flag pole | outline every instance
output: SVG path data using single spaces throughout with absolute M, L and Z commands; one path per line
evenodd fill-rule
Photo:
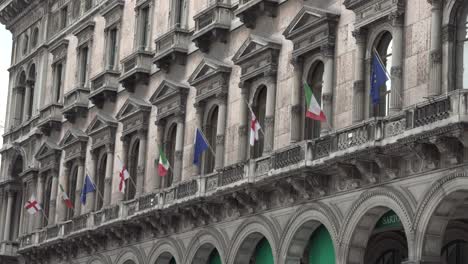
M 130 179 L 131 182 L 134 186 L 135 190 L 137 190 L 137 188 L 136 184 L 132 178 L 130 174 L 129 180 Z M 124 164 L 121 159 L 119 155 L 117 155 L 117 157 L 121 164 L 124 165 Z
M 41 210 L 40 210 L 43 216 L 46 220 L 49 225 L 49 220 L 47 216 L 45 214 L 43 209 L 41 207 Z
M 62 185 L 60 184 L 58 184 L 62 187 L 61 188 L 60 187 L 61 191 L 68 195 L 64 190 Z M 66 205 L 66 203 L 65 205 L 67 209 L 72 209 L 74 213 L 75 210 L 74 209 L 74 203 L 72 208 L 68 208 Z M 62 201 L 65 203 L 65 199 L 64 201 L 62 194 L 61 197 L 62 195 Z M 71 201 L 70 197 L 68 197 L 70 200 Z
M 93 183 L 94 188 L 104 203 L 104 198 L 100 191 L 99 190 L 96 186 L 94 182 L 92 180 L 89 175 L 89 172 L 87 168 L 86 169 L 86 173 L 89 178 L 90 178 L 91 182 L 92 185 Z M 85 180 L 86 182 L 86 179 Z
M 251 114 L 252 116 L 252 114 L 256 117 L 253 111 L 253 110 L 250 105 L 244 97 L 243 100 L 247 105 Z M 265 136 L 265 134 L 261 125 L 260 124 L 260 129 L 259 131 L 261 132 L 262 136 Z

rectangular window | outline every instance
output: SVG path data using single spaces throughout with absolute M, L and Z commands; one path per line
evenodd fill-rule
M 66 27 L 68 22 L 68 6 L 64 6 L 60 11 L 60 29 L 62 29 Z
M 88 65 L 88 52 L 89 48 L 86 46 L 87 47 L 82 47 L 80 50 L 80 56 L 79 75 L 79 83 L 81 86 L 85 86 L 87 81 Z
M 117 57 L 117 45 L 118 29 L 116 28 L 112 28 L 108 33 L 108 68 L 111 69 L 115 69 L 116 65 Z
M 145 50 L 148 44 L 149 32 L 149 27 L 150 29 L 149 22 L 149 7 L 144 7 L 140 12 L 140 16 L 139 20 L 141 24 L 140 24 L 139 28 L 140 32 L 140 36 L 139 49 Z
M 62 81 L 63 67 L 62 63 L 59 63 L 54 66 L 55 81 L 54 85 L 55 89 L 55 102 L 59 103 L 61 98 L 62 88 Z

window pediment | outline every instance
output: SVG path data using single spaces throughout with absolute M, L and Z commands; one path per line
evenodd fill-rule
M 71 160 L 75 158 L 85 158 L 86 154 L 86 148 L 88 140 L 88 136 L 82 131 L 74 128 L 70 128 L 62 139 L 59 145 L 61 146 L 65 153 L 65 161 Z
M 76 29 L 73 33 L 77 38 L 78 40 L 78 46 L 80 46 L 89 41 L 93 39 L 93 38 L 95 23 L 94 21 L 88 21 Z
M 121 122 L 122 122 L 123 126 L 123 133 L 122 131 L 123 136 L 127 135 L 135 131 L 140 130 L 146 130 L 148 126 L 149 115 L 151 111 L 151 105 L 143 100 L 133 97 L 129 97 L 117 114 L 116 119 Z
M 305 54 L 324 45 L 334 45 L 336 36 L 336 26 L 338 22 L 339 15 L 327 12 L 323 10 L 307 6 L 304 7 L 296 16 L 292 21 L 283 34 L 286 38 L 293 41 L 294 45 L 293 57 L 297 57 Z
M 53 63 L 55 63 L 58 61 L 65 59 L 67 55 L 67 52 L 69 41 L 65 39 L 62 39 L 50 48 L 50 50 L 53 56 Z
M 279 41 L 259 36 L 251 35 L 244 43 L 239 50 L 238 50 L 233 58 L 234 63 L 242 67 L 242 74 L 241 81 L 246 81 L 266 73 L 277 72 L 278 58 L 281 46 L 281 42 Z
M 231 66 L 219 61 L 209 58 L 205 58 L 197 67 L 189 79 L 188 82 L 197 89 L 196 99 L 195 99 L 197 103 L 210 97 L 229 92 L 228 91 L 229 78 L 231 71 Z
M 364 27 L 380 19 L 388 16 L 394 13 L 401 15 L 405 12 L 405 5 L 404 0 L 395 0 L 391 1 L 385 0 L 345 0 L 344 4 L 347 9 L 354 11 L 356 19 L 355 20 L 355 28 L 356 30 L 362 27 Z
M 106 22 L 106 28 L 107 28 L 119 22 L 120 22 L 121 19 L 123 15 L 123 8 L 125 4 L 125 1 L 121 0 L 116 0 L 114 1 L 110 1 L 102 7 L 101 11 L 101 15 L 105 18 Z
M 35 156 L 35 159 L 39 161 L 41 165 L 40 167 L 40 171 L 41 173 L 45 171 L 51 170 L 55 170 L 58 171 L 59 167 L 60 152 L 60 148 L 55 144 L 49 141 L 45 141 L 42 145 L 37 152 Z
M 87 134 L 92 137 L 92 151 L 100 147 L 109 144 L 113 145 L 115 140 L 115 131 L 118 125 L 116 120 L 112 117 L 102 113 L 97 113 L 96 116 L 87 128 L 86 133 Z
M 157 122 L 158 122 L 170 116 L 179 115 L 185 115 L 187 95 L 188 95 L 190 88 L 180 83 L 178 83 L 165 79 L 159 86 L 154 93 L 150 99 L 151 103 L 157 107 Z

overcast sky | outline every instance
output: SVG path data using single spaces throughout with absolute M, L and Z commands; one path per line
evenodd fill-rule
M 4 127 L 5 121 L 4 123 L 6 112 L 6 108 L 8 92 L 9 76 L 8 68 L 10 67 L 11 57 L 11 53 L 12 37 L 10 32 L 2 25 L 0 25 L 0 134 L 3 135 L 4 131 Z M 0 143 L 2 142 L 3 138 L 0 136 Z

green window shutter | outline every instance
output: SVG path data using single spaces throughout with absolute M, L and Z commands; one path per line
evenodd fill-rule
M 274 264 L 274 261 L 271 247 L 269 243 L 266 238 L 264 238 L 257 244 L 254 256 L 255 258 L 255 263 L 258 264 Z
M 215 248 L 210 255 L 208 264 L 222 264 L 221 258 L 217 250 Z
M 309 242 L 309 264 L 335 264 L 335 255 L 333 242 L 331 237 L 328 231 L 325 226 L 322 225 L 316 229 L 312 235 Z

